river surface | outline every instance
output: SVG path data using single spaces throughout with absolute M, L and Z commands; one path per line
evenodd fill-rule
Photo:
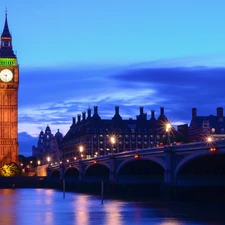
M 151 202 L 129 201 L 114 199 L 105 199 L 102 205 L 100 196 L 76 193 L 65 193 L 65 197 L 61 191 L 46 189 L 0 189 L 0 225 L 93 225 L 149 225 L 225 225 L 225 204 L 182 203 L 180 202 Z

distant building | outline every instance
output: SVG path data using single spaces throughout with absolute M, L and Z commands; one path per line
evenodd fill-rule
M 178 125 L 177 128 L 178 133 L 177 136 L 177 140 L 176 140 L 177 142 L 186 143 L 190 142 L 189 137 L 189 128 L 188 124 L 181 124 L 183 125 Z
M 36 160 L 40 160 L 41 164 L 45 164 L 48 163 L 47 157 L 49 157 L 50 161 L 50 163 L 59 163 L 61 159 L 61 155 L 60 154 L 61 152 L 63 135 L 58 130 L 56 134 L 54 136 L 51 132 L 51 130 L 49 126 L 47 126 L 44 133 L 42 130 L 39 135 L 38 144 L 37 142 L 37 147 L 33 146 L 32 149 L 32 155 L 38 159 Z
M 123 120 L 120 114 L 118 105 L 115 108 L 115 115 L 110 119 L 101 119 L 98 113 L 98 106 L 94 106 L 94 112 L 91 116 L 91 109 L 87 109 L 87 118 L 86 116 L 86 112 L 77 115 L 77 122 L 75 117 L 73 118 L 71 127 L 63 139 L 62 148 L 62 153 L 64 161 L 73 160 L 82 156 L 86 158 L 100 156 L 132 150 L 152 147 L 165 144 L 168 140 L 168 136 L 166 136 L 165 125 L 169 121 L 164 114 L 164 108 L 161 107 L 159 116 L 156 120 L 154 110 L 151 111 L 151 118 L 147 120 L 147 113 L 144 113 L 143 107 L 140 107 L 140 113 L 135 120 L 131 119 Z M 174 128 L 172 126 L 170 135 L 174 132 Z
M 207 116 L 197 116 L 197 109 L 195 108 L 192 109 L 192 117 L 189 129 L 189 137 L 190 141 L 202 141 L 206 139 L 206 137 L 210 135 L 217 139 L 225 138 L 225 118 L 223 114 L 223 108 L 218 106 L 217 111 L 217 115 L 215 116 L 211 115 Z

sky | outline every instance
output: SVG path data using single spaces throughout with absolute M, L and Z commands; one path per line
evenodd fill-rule
M 96 104 L 102 119 L 112 118 L 115 112 L 115 106 L 120 106 L 120 114 L 123 119 L 134 118 L 139 114 L 139 107 L 142 106 L 150 119 L 151 110 L 155 110 L 155 116 L 159 117 L 160 107 L 164 107 L 166 116 L 174 126 L 191 122 L 191 108 L 197 108 L 197 115 L 216 115 L 216 107 L 225 107 L 225 0 L 219 0 L 115 0 L 111 1 L 99 0 L 67 0 L 63 1 L 55 0 L 19 0 L 7 0 L 6 5 L 1 4 L 0 17 L 0 29 L 4 27 L 5 10 L 7 6 L 9 28 L 13 38 L 13 48 L 17 55 L 20 67 L 19 108 L 19 153 L 28 156 L 32 155 L 32 145 L 37 145 L 37 138 L 41 130 L 45 130 L 48 124 L 55 135 L 58 128 L 64 136 L 72 123 L 72 118 L 85 111 L 90 107 L 93 113 L 93 108 Z

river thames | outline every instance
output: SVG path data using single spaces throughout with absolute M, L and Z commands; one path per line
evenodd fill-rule
M 224 204 L 189 203 L 173 202 L 152 202 L 128 201 L 116 199 L 105 199 L 103 204 L 101 204 L 101 197 L 96 195 L 92 195 L 68 192 L 70 193 L 65 193 L 65 198 L 61 191 L 49 189 L 0 189 L 0 225 L 93 225 L 134 225 L 138 224 L 143 225 L 208 225 L 225 225 L 224 211 L 225 212 Z

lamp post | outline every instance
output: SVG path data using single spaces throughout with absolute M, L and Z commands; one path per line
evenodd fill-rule
M 38 166 L 40 166 L 41 162 L 39 159 L 37 162 Z
M 30 164 L 30 169 L 31 171 L 33 161 L 31 159 Z
M 167 141 L 169 146 L 170 146 L 170 132 L 172 127 L 170 123 L 168 123 L 167 122 L 166 127 L 167 139 L 168 137 Z
M 212 138 L 210 135 L 208 138 L 207 136 L 207 143 L 211 143 L 213 139 Z
M 80 147 L 79 145 L 79 150 L 81 158 L 82 160 L 83 154 L 83 149 L 84 151 L 82 144 Z
M 111 154 L 114 154 L 113 147 L 116 142 L 115 136 L 111 136 L 110 138 L 111 148 Z
M 50 160 L 51 160 L 49 156 L 47 157 L 48 167 L 50 164 Z

